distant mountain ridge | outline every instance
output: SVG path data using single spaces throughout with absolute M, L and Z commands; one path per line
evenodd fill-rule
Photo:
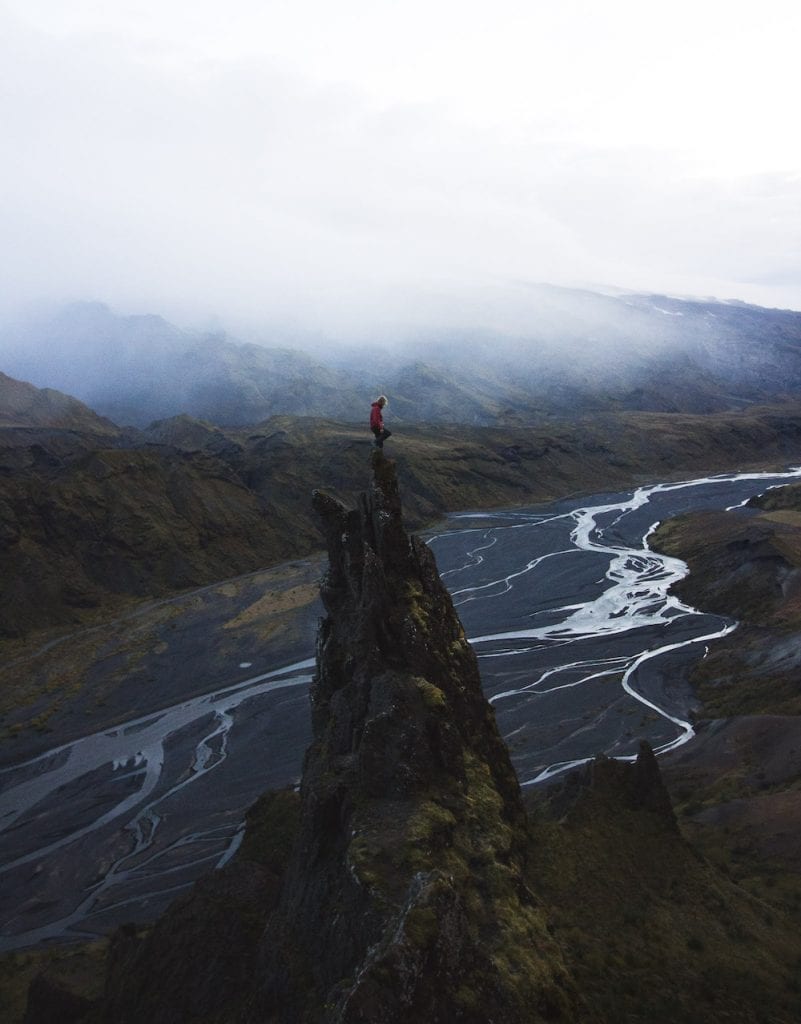
M 52 389 L 38 389 L 29 384 L 13 379 L 0 371 L 0 427 L 24 428 L 37 427 L 51 427 L 85 432 L 109 437 L 119 433 L 118 428 L 108 420 L 100 416 L 77 399 Z
M 286 337 L 276 333 L 275 344 L 240 343 L 223 334 L 183 331 L 157 316 L 118 316 L 102 304 L 78 303 L 49 316 L 0 329 L 0 364 L 6 373 L 34 384 L 69 392 L 115 423 L 141 427 L 183 413 L 219 426 L 240 426 L 284 414 L 363 422 L 369 402 L 380 391 L 391 396 L 390 415 L 398 421 L 484 425 L 531 422 L 541 416 L 620 410 L 706 413 L 766 402 L 801 391 L 801 313 L 742 304 L 647 295 L 608 295 L 541 285 L 527 287 L 514 330 L 447 328 L 410 331 L 404 339 L 316 349 L 314 356 L 286 345 Z
M 180 330 L 158 316 L 118 316 L 99 303 L 79 303 L 64 308 L 57 315 L 0 332 L 0 365 L 13 366 L 13 375 L 38 385 L 56 386 L 75 395 L 120 425 L 146 426 L 152 421 L 185 413 L 226 426 L 254 422 L 275 414 L 310 414 L 326 408 L 334 417 L 357 404 L 355 395 L 347 397 L 347 375 L 319 365 L 301 352 L 230 342 L 224 334 L 198 334 Z
M 119 429 L 71 398 L 0 376 L 0 404 L 8 420 L 0 423 L 0 640 L 46 628 L 84 624 L 115 613 L 124 603 L 204 585 L 308 554 L 321 546 L 321 537 L 309 513 L 309 495 L 318 483 L 347 501 L 356 494 L 372 444 L 367 428 L 314 417 L 277 416 L 245 428 L 225 428 L 184 415 L 157 421 L 145 430 Z M 413 529 L 458 509 L 529 504 L 574 493 L 626 488 L 638 481 L 739 466 L 797 461 L 801 450 L 801 402 L 777 407 L 713 414 L 601 413 L 533 425 L 512 421 L 498 427 L 477 427 L 454 423 L 405 425 L 389 443 L 403 473 L 405 517 Z

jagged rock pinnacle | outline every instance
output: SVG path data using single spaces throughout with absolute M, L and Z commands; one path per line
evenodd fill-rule
M 375 452 L 373 485 L 353 512 L 321 492 L 315 492 L 312 503 L 323 524 L 329 551 L 329 568 L 320 588 L 328 615 L 319 630 L 317 670 L 312 689 L 313 720 L 316 742 L 325 737 L 327 758 L 352 755 L 364 765 L 363 781 L 375 795 L 397 796 L 413 792 L 416 784 L 428 786 L 432 769 L 462 776 L 461 750 L 465 741 L 492 766 L 493 779 L 504 799 L 504 815 L 514 821 L 522 816 L 519 788 L 505 747 L 497 732 L 493 712 L 483 696 L 476 659 L 437 570 L 433 554 L 419 538 L 407 535 L 402 523 L 401 504 L 394 464 Z M 408 701 L 422 694 L 428 715 L 415 715 Z M 384 741 L 402 745 L 393 764 L 385 755 Z M 435 710 L 448 704 L 454 715 L 432 715 L 432 702 Z M 399 675 L 417 680 L 413 687 L 398 684 Z M 423 734 L 414 733 L 424 718 Z M 378 781 L 386 775 L 384 791 Z
M 638 755 L 632 764 L 602 754 L 566 775 L 563 779 L 552 786 L 546 800 L 552 814 L 559 818 L 569 817 L 574 821 L 578 820 L 586 809 L 594 814 L 602 804 L 610 814 L 617 814 L 625 809 L 650 812 L 660 820 L 661 826 L 678 835 L 679 830 L 669 795 L 664 785 L 654 751 L 646 741 L 641 740 Z
M 448 1021 L 485 1022 L 489 1004 L 498 1023 L 558 1018 L 568 1002 L 565 972 L 522 874 L 528 833 L 517 780 L 481 686 L 476 660 L 425 543 L 405 533 L 394 463 L 374 453 L 372 486 L 353 511 L 319 491 L 312 500 L 328 542 L 330 565 L 320 588 L 328 616 L 321 624 L 312 694 L 314 738 L 304 765 L 300 837 L 279 905 L 262 945 L 264 980 L 252 1020 L 365 1022 Z

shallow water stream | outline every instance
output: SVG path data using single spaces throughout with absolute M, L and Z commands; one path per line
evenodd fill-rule
M 633 757 L 643 736 L 659 751 L 690 740 L 693 699 L 686 673 L 711 640 L 734 628 L 730 621 L 690 609 L 667 592 L 686 571 L 682 562 L 650 552 L 646 539 L 656 523 L 686 510 L 737 507 L 750 497 L 801 473 L 794 469 L 784 474 L 736 474 L 640 488 L 636 491 L 510 512 L 461 514 L 428 539 L 479 659 L 484 683 L 523 784 L 532 785 L 601 752 L 620 757 Z M 264 789 L 296 782 L 309 733 L 307 691 L 313 665 L 311 657 L 234 683 L 222 678 L 214 691 L 52 749 L 32 760 L 0 770 L 0 949 L 105 933 L 124 920 L 149 921 L 206 869 L 224 863 L 238 845 L 244 811 Z

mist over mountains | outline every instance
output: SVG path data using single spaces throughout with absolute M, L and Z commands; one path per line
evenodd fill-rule
M 12 991 L 18 1024 L 151 1020 L 289 1021 L 374 1023 L 378 997 L 391 1007 L 381 1020 L 456 1019 L 524 1024 L 549 1020 L 606 1024 L 625 1019 L 791 1024 L 799 1019 L 798 718 L 798 588 L 801 524 L 797 495 L 771 499 L 760 516 L 693 518 L 658 535 L 677 558 L 692 554 L 699 608 L 725 588 L 720 612 L 759 616 L 725 648 L 704 659 L 698 743 L 668 765 L 669 792 L 648 746 L 632 766 L 605 757 L 522 803 L 463 631 L 425 544 L 406 535 L 452 510 L 524 505 L 720 471 L 798 464 L 801 447 L 801 314 L 733 304 L 543 289 L 531 333 L 444 330 L 392 343 L 299 351 L 184 331 L 155 316 L 124 317 L 87 303 L 3 331 L 0 383 L 0 639 L 6 657 L 0 697 L 1 752 L 12 772 L 91 733 L 105 737 L 214 689 L 261 664 L 301 663 L 311 641 L 323 533 L 330 544 L 322 595 L 330 616 L 320 635 L 314 719 L 323 724 L 300 788 L 268 793 L 248 810 L 241 847 L 155 921 L 156 904 L 145 901 L 142 921 L 86 946 L 45 945 L 0 957 L 0 1002 Z M 92 771 L 31 808 L 21 825 L 50 844 L 57 802 L 79 816 L 105 798 Z M 46 913 L 84 854 L 70 842 L 56 872 L 23 863 L 25 914 Z M 188 776 L 234 751 L 217 738 L 217 716 L 198 747 L 188 725 L 169 732 L 163 743 L 189 743 Z M 379 388 L 392 396 L 391 460 L 374 451 L 365 423 L 368 401 Z M 156 841 L 170 860 L 170 889 L 188 846 L 160 829 Z M 205 839 L 191 800 L 170 810 L 173 826 Z M 268 745 L 281 729 L 251 708 L 240 721 Z M 115 849 L 140 840 L 122 817 L 107 833 Z M 89 869 L 92 889 L 130 855 Z M 121 758 L 118 778 L 136 780 L 147 767 Z M 354 1014 L 328 1012 L 345 997 Z
M 182 413 L 224 426 L 238 426 L 285 414 L 362 422 L 367 401 L 381 390 L 391 396 L 391 418 L 397 422 L 468 423 L 476 425 L 523 423 L 541 415 L 621 410 L 699 413 L 733 409 L 789 394 L 801 387 L 801 313 L 712 300 L 692 300 L 653 295 L 613 295 L 540 285 L 528 287 L 503 328 L 424 327 L 378 334 L 374 341 L 306 341 L 281 330 L 246 343 L 224 334 L 182 330 L 157 315 L 123 316 L 98 303 L 80 303 L 0 326 L 0 366 L 9 376 L 75 396 L 115 423 L 140 427 Z

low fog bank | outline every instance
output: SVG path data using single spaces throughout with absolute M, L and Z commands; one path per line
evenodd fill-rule
M 733 407 L 778 396 L 801 385 L 801 313 L 767 309 L 742 303 L 595 291 L 522 283 L 473 290 L 458 297 L 441 292 L 388 311 L 383 321 L 328 335 L 297 324 L 278 323 L 234 336 L 221 329 L 205 330 L 182 328 L 157 315 L 121 315 L 96 302 L 35 309 L 0 322 L 0 369 L 11 377 L 71 394 L 118 423 L 141 426 L 182 413 L 225 425 L 242 425 L 282 414 L 309 415 L 361 422 L 369 399 L 382 390 L 391 395 L 393 418 L 489 424 L 516 417 L 618 407 L 700 412 Z

